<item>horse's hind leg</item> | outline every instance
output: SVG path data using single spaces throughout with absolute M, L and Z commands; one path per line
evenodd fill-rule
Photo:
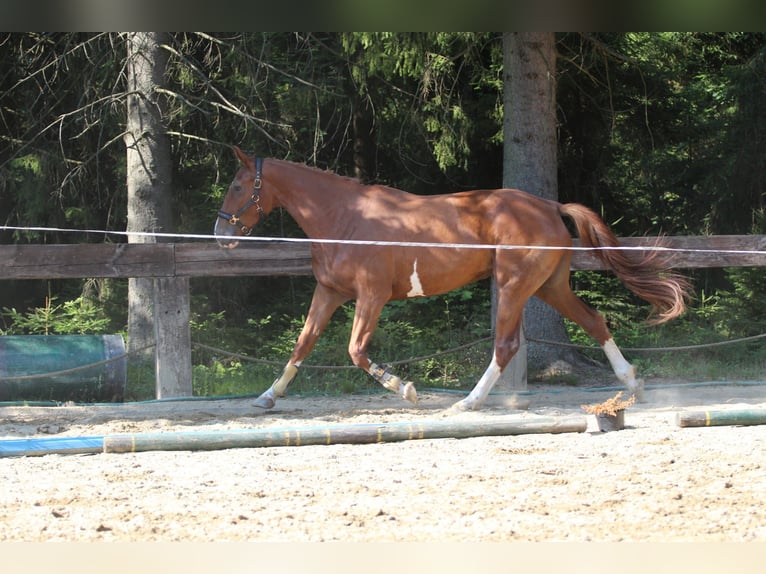
M 309 354 L 336 309 L 348 299 L 331 289 L 320 284 L 317 284 L 306 320 L 290 358 L 283 371 L 268 390 L 258 397 L 254 405 L 261 408 L 269 409 L 273 407 L 277 398 L 284 396 L 289 386 L 295 378 L 302 362 Z
M 553 277 L 535 294 L 542 300 L 554 307 L 563 315 L 579 325 L 600 344 L 616 376 L 639 401 L 642 397 L 644 381 L 636 377 L 636 369 L 623 356 L 613 339 L 601 314 L 585 303 L 576 295 L 572 291 L 568 282 L 568 267 L 566 274 Z
M 355 313 L 348 351 L 354 365 L 366 371 L 378 382 L 386 388 L 395 392 L 410 402 L 417 404 L 417 393 L 413 383 L 404 380 L 380 366 L 371 362 L 367 354 L 368 347 L 387 297 L 380 296 L 376 297 L 366 297 L 357 299 Z

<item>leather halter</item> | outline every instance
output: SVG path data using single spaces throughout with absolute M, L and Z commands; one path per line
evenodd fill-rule
M 255 206 L 258 212 L 259 217 L 258 222 L 264 217 L 264 212 L 260 205 L 260 190 L 262 186 L 262 177 L 261 175 L 263 158 L 255 158 L 256 173 L 254 181 L 253 193 L 246 203 L 233 214 L 228 213 L 223 210 L 218 210 L 218 217 L 222 218 L 232 225 L 238 225 L 242 234 L 247 236 L 252 233 L 254 227 L 249 227 L 241 223 L 241 216 L 245 214 L 251 207 Z

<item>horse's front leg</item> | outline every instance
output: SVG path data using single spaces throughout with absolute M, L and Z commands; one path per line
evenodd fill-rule
M 405 399 L 415 404 L 419 403 L 418 402 L 417 392 L 413 382 L 409 381 L 405 381 L 396 375 L 390 372 L 385 368 L 371 362 L 367 371 L 377 381 L 386 388 L 397 393 Z
M 488 367 L 468 396 L 454 404 L 450 409 L 451 412 L 465 411 L 478 409 L 483 406 L 490 392 L 499 379 L 503 371 L 520 347 L 520 334 L 524 304 L 528 297 L 529 286 L 517 280 L 517 276 L 513 275 L 511 280 L 507 280 L 503 283 L 498 282 L 498 298 L 495 331 L 495 340 L 493 357 Z
M 386 298 L 363 298 L 359 297 L 357 302 L 348 352 L 354 365 L 366 371 L 377 381 L 386 388 L 397 393 L 405 399 L 415 404 L 418 402 L 417 393 L 413 383 L 402 379 L 384 368 L 370 361 L 367 355 L 367 349 L 385 303 Z
M 261 408 L 268 409 L 273 407 L 277 398 L 284 396 L 289 386 L 295 378 L 302 361 L 308 356 L 336 309 L 349 299 L 326 286 L 317 283 L 306 321 L 289 360 L 282 372 L 269 389 L 259 396 L 254 405 Z

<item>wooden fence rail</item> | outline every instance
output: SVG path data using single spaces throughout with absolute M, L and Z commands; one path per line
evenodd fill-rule
M 30 245 L 0 245 L 0 279 L 43 279 L 97 277 L 144 277 L 153 278 L 166 277 L 304 275 L 312 274 L 308 243 L 278 242 L 246 242 L 234 250 L 223 249 L 211 243 L 125 243 Z M 674 253 L 674 268 L 703 268 L 766 265 L 766 235 L 732 236 L 679 236 L 667 238 L 667 247 L 690 250 Z M 603 269 L 601 262 L 590 252 L 576 251 L 573 257 L 572 268 L 576 270 L 592 270 Z M 654 238 L 625 238 L 620 241 L 627 246 L 652 246 Z
M 144 277 L 155 279 L 154 315 L 155 319 L 155 354 L 157 399 L 192 395 L 191 356 L 189 329 L 189 278 L 207 276 L 311 275 L 310 246 L 306 243 L 282 242 L 245 242 L 235 250 L 222 249 L 212 242 L 196 243 L 121 243 L 33 245 L 0 245 L 0 279 L 13 280 L 111 277 L 116 278 Z M 766 266 L 766 235 L 706 236 L 668 237 L 666 247 L 684 250 L 674 254 L 673 266 L 677 268 L 700 268 Z M 604 267 L 590 251 L 576 251 L 573 256 L 572 270 L 598 270 Z M 625 246 L 653 246 L 655 238 L 626 238 L 621 240 Z M 526 386 L 525 380 L 517 388 Z

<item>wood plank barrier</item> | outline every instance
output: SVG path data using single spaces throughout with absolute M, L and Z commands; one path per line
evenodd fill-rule
M 287 243 L 247 244 L 232 250 L 219 248 L 215 243 L 122 243 L 118 244 L 103 243 L 99 244 L 15 245 L 0 245 L 0 267 L 3 279 L 52 279 L 94 277 L 120 278 L 137 277 L 157 278 L 166 277 L 302 275 L 311 275 L 309 245 L 300 243 Z
M 172 317 L 172 324 L 155 325 L 157 389 L 157 397 L 191 396 L 190 342 L 188 338 L 189 304 L 188 277 L 221 276 L 311 275 L 310 247 L 308 243 L 284 242 L 243 242 L 237 249 L 226 250 L 211 241 L 191 243 L 121 243 L 30 245 L 0 245 L 0 279 L 10 280 L 33 279 L 92 278 L 102 277 L 111 278 L 146 277 L 155 279 L 155 289 L 175 295 L 155 297 L 155 317 Z M 682 250 L 673 254 L 673 266 L 677 268 L 708 268 L 754 266 L 766 266 L 766 235 L 676 236 L 666 238 L 666 247 Z M 600 270 L 604 265 L 589 251 L 574 251 L 572 263 L 572 270 Z M 621 238 L 623 245 L 630 247 L 653 246 L 655 237 Z
M 29 245 L 0 245 L 0 279 L 50 279 L 96 277 L 169 277 L 311 275 L 310 250 L 308 243 L 278 242 L 246 242 L 234 250 L 220 248 L 214 242 L 204 243 L 120 243 Z M 766 235 L 732 236 L 676 236 L 667 238 L 667 248 L 690 250 L 674 253 L 674 268 L 706 268 L 756 266 L 766 266 Z M 598 270 L 604 268 L 600 261 L 589 251 L 576 251 L 573 255 L 572 270 Z M 620 240 L 627 247 L 652 246 L 654 238 L 625 238 Z

